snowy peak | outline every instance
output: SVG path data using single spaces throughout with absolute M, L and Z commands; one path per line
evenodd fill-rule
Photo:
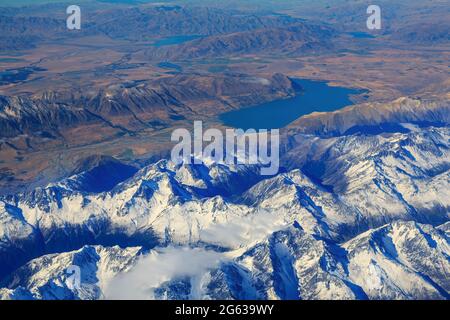
M 16 299 L 47 299 L 54 300 L 79 299 L 90 300 L 102 298 L 105 285 L 117 274 L 128 271 L 136 262 L 141 254 L 141 248 L 133 248 L 121 249 L 117 247 L 106 248 L 95 246 L 86 246 L 79 250 L 71 252 L 44 256 L 31 261 L 19 269 L 6 279 L 5 284 L 11 289 L 1 289 L 0 296 Z M 80 278 L 73 282 L 73 275 Z

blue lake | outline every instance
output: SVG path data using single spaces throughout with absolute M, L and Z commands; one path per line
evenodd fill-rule
M 39 67 L 22 67 L 24 68 L 13 69 L 9 69 L 4 71 L 0 71 L 0 85 L 6 85 L 14 83 L 18 83 L 26 80 L 30 77 L 29 76 L 36 72 L 46 71 L 47 70 Z
M 164 46 L 181 44 L 190 41 L 197 39 L 202 37 L 203 36 L 195 35 L 187 35 L 183 36 L 173 36 L 165 38 L 160 39 L 155 42 L 155 43 L 151 44 L 156 47 L 160 47 Z
M 176 64 L 172 63 L 168 61 L 164 61 L 166 62 L 160 62 L 157 66 L 164 69 L 174 70 L 176 72 L 180 72 L 182 71 L 182 67 Z
M 283 100 L 279 100 L 233 111 L 221 114 L 219 118 L 225 125 L 236 128 L 249 129 L 249 128 L 260 129 L 273 129 L 282 128 L 286 126 L 290 123 L 303 116 L 315 112 L 327 112 L 334 111 L 353 104 L 349 97 L 352 95 L 365 93 L 365 90 L 329 86 L 326 82 L 300 79 L 293 80 L 302 87 L 297 96 Z
M 363 32 L 351 32 L 349 33 L 352 37 L 357 38 L 362 38 L 362 39 L 366 38 L 370 39 L 371 38 L 376 38 L 375 36 L 369 33 Z

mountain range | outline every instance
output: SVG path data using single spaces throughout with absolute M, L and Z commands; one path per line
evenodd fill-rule
M 447 299 L 449 295 L 450 250 L 448 232 L 449 134 L 448 127 L 424 127 L 404 123 L 405 131 L 322 137 L 300 133 L 294 136 L 293 147 L 282 157 L 283 169 L 278 175 L 262 179 L 258 174 L 258 166 L 230 165 L 215 163 L 200 165 L 176 165 L 163 159 L 136 172 L 111 159 L 91 161 L 90 170 L 80 172 L 57 183 L 30 192 L 2 197 L 1 222 L 2 297 L 15 299 L 30 298 L 60 299 L 65 298 L 98 299 L 107 297 L 124 298 L 119 289 L 124 285 L 139 298 L 173 299 L 194 298 L 260 299 Z M 76 290 L 67 286 L 64 270 L 71 265 L 79 265 L 82 271 L 82 286 Z M 150 277 L 151 269 L 160 270 L 165 262 L 183 258 L 183 254 L 190 257 L 184 266 L 159 277 Z M 104 176 L 109 171 L 111 179 L 99 185 L 96 175 Z M 142 281 L 149 287 L 138 291 Z
M 320 0 L 314 1 L 216 1 L 178 0 L 167 4 L 143 1 L 83 1 L 81 30 L 66 30 L 66 3 L 48 3 L 44 0 L 26 6 L 0 7 L 0 300 L 124 299 L 365 300 L 449 300 L 450 294 L 450 112 L 447 2 L 443 0 L 378 1 L 382 8 L 382 30 L 366 30 L 367 5 L 365 1 Z M 280 171 L 270 176 L 261 175 L 261 164 L 233 164 L 208 160 L 201 164 L 173 163 L 169 158 L 173 130 L 192 127 L 193 121 L 203 121 L 204 128 L 228 129 L 221 115 L 228 113 L 275 128 L 272 116 L 293 114 L 280 130 Z

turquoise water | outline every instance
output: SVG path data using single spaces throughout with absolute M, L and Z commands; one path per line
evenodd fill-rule
M 170 45 L 175 45 L 180 44 L 197 39 L 202 37 L 203 36 L 195 35 L 187 35 L 183 36 L 173 36 L 161 39 L 156 41 L 153 45 L 153 46 L 160 47 Z
M 159 67 L 164 69 L 168 69 L 173 70 L 177 72 L 181 72 L 182 71 L 182 67 L 176 64 L 166 61 L 167 62 L 162 62 L 157 65 Z
M 333 87 L 322 81 L 316 81 L 300 79 L 293 80 L 303 88 L 296 97 L 266 103 L 221 114 L 219 118 L 225 125 L 236 128 L 249 129 L 249 128 L 260 129 L 275 129 L 284 127 L 302 116 L 315 112 L 325 112 L 334 111 L 354 103 L 350 100 L 350 95 L 357 94 L 361 94 L 367 91 L 340 87 Z
M 9 63 L 20 62 L 24 61 L 23 59 L 11 58 L 0 58 L 0 62 Z
M 369 33 L 363 32 L 351 32 L 349 33 L 352 37 L 357 38 L 375 38 L 375 36 Z

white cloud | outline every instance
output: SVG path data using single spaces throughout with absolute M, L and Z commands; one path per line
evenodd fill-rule
M 224 258 L 223 254 L 208 250 L 184 247 L 180 248 L 173 247 L 169 247 L 151 251 L 147 256 L 143 257 L 131 271 L 119 275 L 110 282 L 107 286 L 104 293 L 106 299 L 134 299 L 139 300 L 154 299 L 153 290 L 166 281 L 179 277 L 190 277 L 198 279 L 206 272 L 219 264 Z
M 165 282 L 176 278 L 187 277 L 191 278 L 191 299 L 198 299 L 202 298 L 202 277 L 210 270 L 216 267 L 223 261 L 229 260 L 234 256 L 233 252 L 223 253 L 198 248 L 180 247 L 168 247 L 154 250 L 140 260 L 130 272 L 120 274 L 107 285 L 104 291 L 106 299 L 154 299 L 153 291 Z M 216 224 L 200 232 L 200 239 L 206 242 L 234 249 L 244 250 L 255 243 L 264 239 L 273 232 L 282 228 L 284 224 L 283 220 L 273 212 L 265 211 L 259 211 L 257 213 L 220 224 Z
M 285 224 L 284 220 L 279 217 L 276 213 L 267 211 L 259 211 L 258 213 L 221 224 L 216 224 L 204 230 L 200 234 L 200 238 L 205 242 L 212 243 L 226 247 L 236 249 L 248 246 L 255 242 L 260 241 L 275 231 L 281 229 Z

